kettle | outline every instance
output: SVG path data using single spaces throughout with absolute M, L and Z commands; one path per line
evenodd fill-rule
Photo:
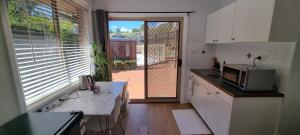
M 82 90 L 92 90 L 94 86 L 94 81 L 92 77 L 93 76 L 87 75 L 83 75 L 79 76 L 79 89 Z

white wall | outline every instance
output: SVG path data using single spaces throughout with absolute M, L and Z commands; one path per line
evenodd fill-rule
M 208 14 L 217 9 L 220 5 L 219 0 L 93 0 L 92 4 L 94 9 L 104 9 L 110 11 L 140 11 L 149 12 L 153 11 L 157 12 L 162 11 L 160 12 L 175 11 L 186 11 L 195 10 L 196 12 L 195 14 L 191 14 L 188 18 L 187 30 L 187 43 L 182 45 L 186 46 L 186 51 L 182 54 L 187 54 L 185 59 L 183 59 L 183 63 L 186 63 L 186 67 L 185 71 L 181 74 L 186 78 L 185 73 L 191 68 L 206 68 L 210 67 L 211 63 L 211 58 L 215 55 L 213 47 L 204 45 L 205 38 L 206 24 L 206 18 Z M 182 86 L 186 87 L 187 79 L 183 79 Z M 203 54 L 200 52 L 204 49 L 207 53 Z
M 217 45 L 216 56 L 220 61 L 222 65 L 225 60 L 227 64 L 252 64 L 252 59 L 257 56 L 263 56 L 264 58 L 263 60 L 259 61 L 257 61 L 257 65 L 264 68 L 276 69 L 276 85 L 279 89 L 280 91 L 284 93 L 287 88 L 287 84 L 289 76 L 291 65 L 293 58 L 295 43 L 237 43 L 233 44 L 223 44 Z M 252 57 L 250 59 L 245 56 L 249 53 L 251 53 Z
M 14 85 L 14 81 L 12 72 L 10 64 L 9 56 L 7 51 L 3 29 L 2 24 L 1 13 L 0 15 L 0 109 L 0 125 L 17 116 L 20 112 L 18 103 L 18 99 L 16 95 L 16 91 Z
M 300 38 L 299 36 L 298 42 L 296 46 L 295 53 L 290 72 L 290 75 L 288 79 L 289 81 L 287 85 L 287 90 L 285 93 L 284 102 L 283 104 L 282 115 L 280 123 L 279 131 L 279 135 L 299 135 L 300 133 L 300 129 L 299 131 L 300 125 L 300 104 L 299 106 L 300 100 L 300 78 L 299 80 L 300 74 Z
M 221 1 L 220 6 L 221 8 L 227 6 L 225 5 L 232 4 L 230 3 L 237 1 L 235 0 L 219 0 Z

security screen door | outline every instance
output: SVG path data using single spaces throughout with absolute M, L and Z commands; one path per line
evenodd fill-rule
M 181 60 L 180 46 L 181 42 L 181 26 L 182 22 L 180 18 L 176 18 L 166 19 L 158 19 L 146 20 L 145 23 L 145 66 L 146 94 L 146 100 L 157 102 L 164 102 L 166 101 L 175 102 L 179 101 L 179 93 L 178 91 L 180 86 L 179 84 Z

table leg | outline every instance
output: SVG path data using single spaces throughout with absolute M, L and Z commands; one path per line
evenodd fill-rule
M 99 117 L 98 120 L 100 128 L 100 134 L 102 135 L 102 126 L 101 117 Z
M 110 135 L 111 135 L 111 131 L 110 127 L 109 123 L 110 125 L 109 121 L 110 123 L 109 119 L 110 117 L 108 114 L 106 117 L 106 129 L 108 130 L 109 134 Z

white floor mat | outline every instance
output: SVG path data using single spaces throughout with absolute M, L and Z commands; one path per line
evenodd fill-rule
M 196 112 L 192 109 L 182 109 L 178 110 L 172 110 L 173 115 L 175 118 L 176 122 L 181 134 L 184 135 L 204 135 L 211 134 L 210 130 L 208 128 L 201 119 Z

